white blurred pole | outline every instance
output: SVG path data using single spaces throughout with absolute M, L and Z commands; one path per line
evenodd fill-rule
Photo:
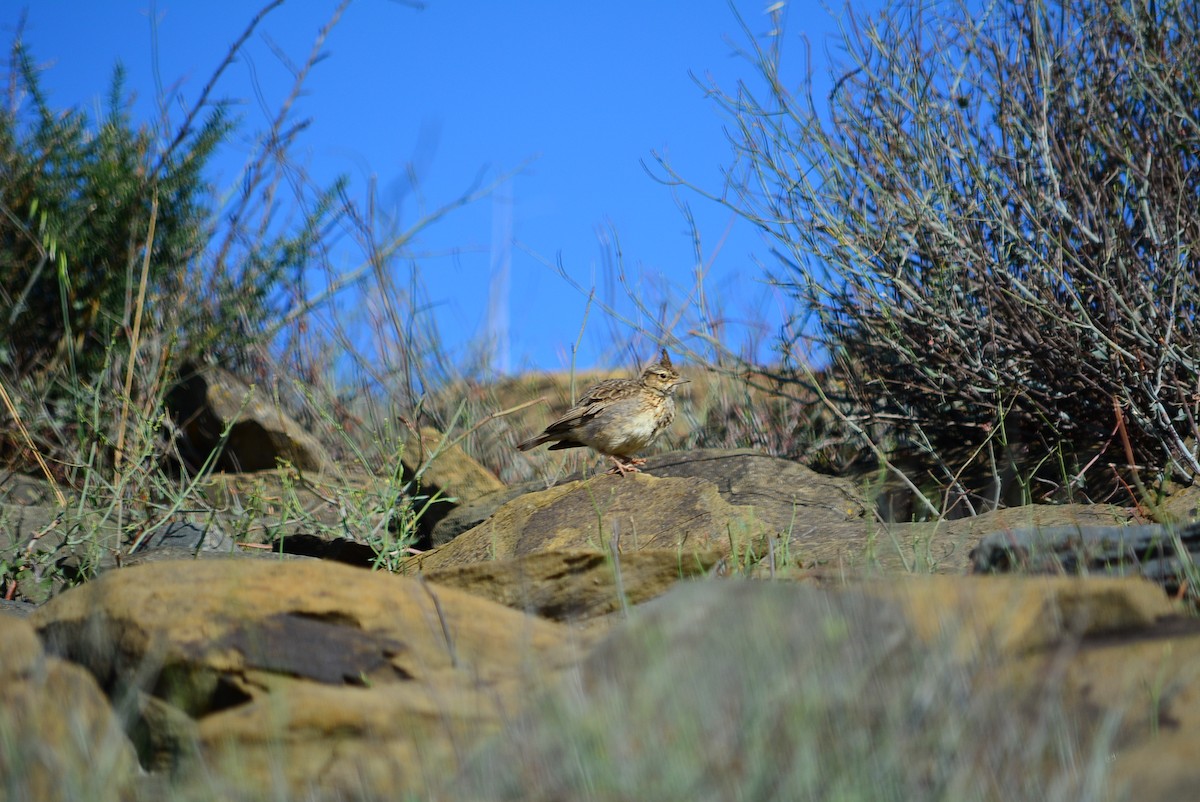
M 492 222 L 489 294 L 485 325 L 486 339 L 485 346 L 488 366 L 495 375 L 506 375 L 510 369 L 510 343 L 509 339 L 510 309 L 509 301 L 512 246 L 512 215 L 513 203 L 511 183 L 506 183 L 496 189 L 492 197 L 493 218 Z

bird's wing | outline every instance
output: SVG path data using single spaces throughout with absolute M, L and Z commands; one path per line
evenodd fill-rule
M 609 406 L 608 401 L 623 392 L 627 381 L 622 379 L 609 379 L 601 382 L 587 390 L 575 405 L 546 427 L 544 434 L 553 436 L 567 434 L 577 425 L 593 418 Z
M 605 405 L 593 402 L 588 404 L 581 403 L 571 408 L 560 417 L 548 425 L 544 431 L 546 435 L 558 435 L 567 434 L 579 424 L 591 419 L 604 410 Z
M 602 381 L 590 387 L 578 401 L 576 406 L 580 406 L 601 401 L 608 401 L 614 397 L 627 393 L 632 386 L 636 386 L 637 382 L 626 379 L 616 378 Z

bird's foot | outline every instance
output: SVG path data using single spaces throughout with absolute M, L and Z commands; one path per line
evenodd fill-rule
M 645 459 L 637 458 L 631 458 L 627 460 L 623 460 L 618 457 L 610 455 L 609 459 L 613 462 L 613 466 L 606 474 L 616 474 L 622 477 L 630 473 L 635 473 L 640 472 L 638 465 L 645 464 Z

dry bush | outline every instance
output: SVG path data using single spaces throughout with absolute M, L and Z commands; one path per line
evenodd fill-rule
M 828 104 L 814 95 L 809 77 L 785 68 L 783 32 L 745 53 L 769 88 L 765 95 L 708 87 L 727 117 L 737 158 L 721 191 L 707 194 L 757 223 L 777 244 L 782 274 L 802 309 L 818 312 L 820 340 L 867 423 L 896 433 L 895 447 L 921 457 L 923 468 L 970 505 L 1036 500 L 1126 499 L 1138 481 L 1189 480 L 1199 473 L 1200 347 L 1197 324 L 1200 163 L 1197 129 L 1200 118 L 1200 7 L 1178 0 L 1031 0 L 980 7 L 962 2 L 900 3 L 873 19 L 851 10 Z M 687 183 L 660 160 L 664 181 Z

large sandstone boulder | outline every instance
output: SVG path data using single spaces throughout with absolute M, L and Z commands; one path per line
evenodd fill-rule
M 116 799 L 130 792 L 137 769 L 136 753 L 92 675 L 79 666 L 45 654 L 33 627 L 26 621 L 0 612 L 0 798 L 72 802 L 81 799 Z
M 749 449 L 692 449 L 684 451 L 674 451 L 649 457 L 643 471 L 648 475 L 664 478 L 697 478 L 714 484 L 723 499 L 735 506 L 753 506 L 759 520 L 767 531 L 782 535 L 805 533 L 822 524 L 860 519 L 866 514 L 866 506 L 857 489 L 850 481 L 817 473 L 802 464 Z M 439 522 L 432 532 L 432 546 L 441 545 L 485 520 L 505 504 L 520 495 L 545 489 L 544 483 L 533 481 L 494 492 L 461 505 Z M 558 484 L 584 479 L 583 475 L 577 474 Z
M 565 549 L 616 550 L 621 553 L 650 549 L 674 551 L 683 561 L 698 553 L 738 550 L 763 538 L 764 528 L 752 507 L 735 506 L 723 499 L 715 484 L 699 479 L 656 478 L 642 473 L 625 476 L 603 475 L 520 496 L 505 504 L 487 520 L 441 547 L 411 560 L 410 567 L 425 571 Z
M 733 505 L 755 507 L 757 517 L 776 534 L 787 535 L 829 523 L 862 518 L 868 510 L 858 488 L 848 480 L 817 473 L 802 464 L 749 449 L 694 449 L 667 453 L 648 458 L 644 471 L 656 477 L 700 478 L 715 484 L 723 498 Z
M 482 734 L 494 732 L 531 691 L 576 657 L 569 635 L 558 626 L 447 587 L 330 563 L 227 560 L 152 563 L 112 572 L 52 600 L 30 618 L 51 652 L 81 664 L 115 696 L 140 694 L 135 725 L 146 766 L 195 766 L 183 782 L 216 784 L 210 791 L 293 796 L 317 789 L 330 796 L 364 794 L 389 798 L 422 792 L 427 779 L 454 770 L 461 751 Z

